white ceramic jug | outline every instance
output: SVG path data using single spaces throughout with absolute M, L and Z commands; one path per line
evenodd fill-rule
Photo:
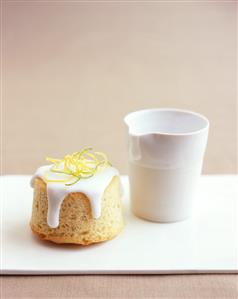
M 202 166 L 204 153 L 206 148 L 209 126 L 209 121 L 203 116 L 194 112 L 176 109 L 149 109 L 130 113 L 124 118 L 129 130 L 128 138 L 129 154 L 129 174 L 131 201 L 131 208 L 135 215 L 148 220 L 159 222 L 171 222 L 183 220 L 190 216 L 195 188 L 200 175 Z

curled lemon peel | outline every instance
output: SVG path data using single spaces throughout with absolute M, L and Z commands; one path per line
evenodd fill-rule
M 75 152 L 70 155 L 66 155 L 63 159 L 57 159 L 48 157 L 45 159 L 53 164 L 49 171 L 45 172 L 44 176 L 43 178 L 45 182 L 50 182 L 65 183 L 66 186 L 70 186 L 82 179 L 90 178 L 98 172 L 110 166 L 111 166 L 105 153 L 101 152 L 92 152 L 92 148 L 86 148 L 78 152 Z M 64 179 L 51 179 L 49 176 L 50 172 L 57 173 L 62 175 L 66 175 Z

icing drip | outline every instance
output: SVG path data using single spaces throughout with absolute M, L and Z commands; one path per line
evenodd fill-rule
M 80 192 L 85 194 L 88 198 L 90 202 L 92 213 L 93 218 L 99 218 L 101 214 L 101 199 L 106 188 L 109 184 L 114 176 L 119 176 L 118 170 L 112 167 L 107 167 L 107 168 L 97 173 L 91 177 L 86 179 L 82 179 L 73 185 L 67 186 L 63 183 L 53 182 L 48 182 L 47 185 L 48 207 L 48 214 L 47 221 L 49 226 L 53 228 L 58 227 L 59 223 L 59 217 L 61 205 L 64 199 L 69 193 L 76 192 Z M 31 186 L 34 187 L 34 179 L 37 177 L 43 178 L 45 172 L 50 170 L 52 165 L 46 165 L 38 168 L 31 180 Z M 52 174 L 57 180 L 57 173 Z

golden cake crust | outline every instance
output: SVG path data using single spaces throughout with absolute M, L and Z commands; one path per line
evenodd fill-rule
M 120 182 L 118 177 L 114 176 L 107 188 L 105 190 L 101 202 L 101 216 L 97 220 L 92 217 L 90 201 L 84 193 L 77 192 L 68 194 L 64 199 L 61 206 L 59 221 L 59 226 L 55 228 L 48 227 L 47 220 L 48 204 L 46 184 L 41 178 L 37 177 L 34 180 L 34 192 L 32 214 L 30 225 L 32 230 L 39 238 L 57 243 L 69 243 L 87 245 L 112 239 L 114 237 L 120 233 L 124 226 L 122 214 L 122 209 L 120 195 Z

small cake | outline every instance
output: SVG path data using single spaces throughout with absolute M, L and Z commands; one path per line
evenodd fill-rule
M 62 159 L 58 159 L 46 158 L 51 164 L 38 168 L 31 181 L 31 185 L 34 189 L 32 215 L 30 225 L 33 232 L 42 239 L 52 241 L 56 243 L 71 243 L 85 245 L 109 240 L 119 234 L 124 227 L 121 202 L 121 185 L 118 171 L 109 162 L 105 154 L 98 152 L 92 153 L 92 148 L 88 148 L 81 151 L 66 156 Z

